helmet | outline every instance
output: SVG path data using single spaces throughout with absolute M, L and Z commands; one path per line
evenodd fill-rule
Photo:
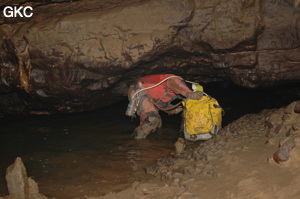
M 200 84 L 196 83 L 195 83 L 193 84 L 192 85 L 192 90 L 195 91 L 202 91 L 203 93 L 203 88 Z

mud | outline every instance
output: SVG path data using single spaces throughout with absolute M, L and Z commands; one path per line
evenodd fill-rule
M 300 197 L 300 192 L 298 188 L 300 185 L 299 162 L 300 164 L 299 152 L 300 154 L 299 142 L 289 152 L 289 159 L 279 164 L 274 161 L 273 155 L 282 145 L 283 140 L 293 138 L 292 134 L 287 134 L 292 127 L 293 134 L 299 136 L 297 130 L 297 125 L 300 121 L 300 114 L 294 112 L 297 102 L 279 109 L 265 110 L 257 114 L 249 114 L 242 117 L 226 126 L 216 138 L 201 143 L 196 147 L 187 148 L 182 154 L 174 154 L 169 157 L 159 159 L 157 163 L 147 168 L 147 173 L 154 175 L 157 178 L 147 183 L 136 183 L 130 188 L 118 193 L 111 193 L 101 197 L 96 197 L 92 199 L 142 198 L 187 198 L 228 198 L 232 199 L 243 198 L 262 198 L 266 199 L 277 198 L 286 198 L 295 199 Z M 281 123 L 281 130 L 267 125 L 271 117 L 272 123 Z M 283 116 L 291 108 L 288 122 Z M 276 135 L 277 140 L 269 140 Z
M 2 157 L 0 168 L 1 176 L 4 176 L 5 169 L 12 164 L 16 156 L 21 156 L 27 170 L 27 174 L 38 183 L 40 192 L 50 198 L 54 197 L 59 199 L 88 198 L 92 199 L 105 198 L 233 198 L 299 198 L 300 194 L 297 187 L 300 186 L 299 166 L 300 161 L 298 141 L 299 123 L 299 102 L 280 108 L 266 110 L 256 113 L 245 115 L 228 124 L 228 116 L 236 117 L 235 112 L 241 112 L 246 106 L 254 112 L 259 105 L 247 104 L 243 103 L 250 101 L 260 101 L 262 106 L 269 101 L 262 96 L 245 90 L 245 95 L 235 91 L 232 98 L 223 98 L 218 96 L 213 89 L 206 87 L 207 91 L 217 97 L 227 112 L 225 116 L 226 125 L 218 136 L 210 140 L 193 144 L 187 142 L 185 149 L 182 154 L 176 154 L 174 144 L 177 139 L 180 121 L 180 117 L 162 115 L 163 121 L 163 128 L 155 134 L 150 134 L 147 140 L 134 141 L 129 140 L 133 129 L 138 125 L 138 120 L 132 122 L 119 112 L 125 113 L 126 105 L 122 104 L 109 109 L 112 115 L 107 115 L 108 111 L 103 110 L 99 113 L 91 113 L 68 116 L 46 116 L 46 120 L 36 117 L 31 120 L 18 121 L 17 126 L 7 122 L 7 129 L 1 124 L 1 143 L 0 157 Z M 276 163 L 273 158 L 274 154 L 284 145 L 286 139 L 294 139 L 296 145 L 290 148 L 286 154 L 287 160 Z M 289 96 L 282 93 L 277 96 L 264 92 L 266 96 L 271 97 L 274 106 L 286 101 L 282 97 Z M 0 187 L 0 198 L 7 194 L 6 185 L 3 177 Z M 225 92 L 231 94 L 228 90 L 222 89 L 220 95 Z M 224 101 L 230 101 L 231 107 Z M 237 93 L 240 97 L 236 99 Z

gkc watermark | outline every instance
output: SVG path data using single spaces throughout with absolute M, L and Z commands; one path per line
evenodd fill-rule
M 24 17 L 28 18 L 32 17 L 33 13 L 33 8 L 30 6 L 24 6 L 26 7 L 20 6 L 21 7 L 15 6 L 6 6 L 3 11 L 3 15 L 8 18 L 15 17 Z

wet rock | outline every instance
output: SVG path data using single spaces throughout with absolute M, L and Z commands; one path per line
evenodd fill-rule
M 174 178 L 173 173 L 174 172 L 170 171 L 166 173 L 165 176 L 166 181 L 170 182 L 168 183 L 172 182 Z
M 194 174 L 195 168 L 193 165 L 188 165 L 184 167 L 184 174 Z
M 9 193 L 12 199 L 28 199 L 29 197 L 29 188 L 26 171 L 22 161 L 21 158 L 17 157 L 14 163 L 14 164 L 8 167 L 6 173 L 6 179 Z
M 39 193 L 38 185 L 37 184 L 32 178 L 28 178 L 27 175 L 25 167 L 21 159 L 22 158 L 17 157 L 14 163 L 8 167 L 6 173 L 6 177 L 7 185 L 9 193 L 9 197 L 12 199 L 46 199 L 48 198 Z
M 300 132 L 298 132 L 298 133 L 294 138 L 296 145 L 299 145 L 300 143 Z
M 299 113 L 293 112 L 299 101 L 295 101 L 284 107 L 269 112 L 266 117 L 266 121 L 265 126 L 268 126 L 268 124 L 272 124 L 272 127 L 266 129 L 266 135 L 268 139 L 265 144 L 275 144 L 279 142 L 279 146 L 277 151 L 273 155 L 273 159 L 278 163 L 288 161 L 290 158 L 290 152 L 297 144 L 298 138 L 298 134 L 300 131 L 300 125 L 298 125 L 300 121 Z
M 179 197 L 176 198 L 179 199 L 195 199 L 199 197 L 195 197 L 194 194 L 191 193 L 187 191 L 187 192 L 182 193 Z
M 156 175 L 159 169 L 159 167 L 155 164 L 153 165 L 152 165 L 148 167 L 145 169 L 147 174 L 154 175 Z
M 40 197 L 38 198 L 43 198 L 43 196 L 40 196 L 38 184 L 31 178 L 26 179 L 28 180 L 29 192 L 29 198 L 37 198 L 38 195 Z M 46 198 L 45 196 L 44 198 Z
M 274 123 L 273 125 L 272 122 L 268 120 L 270 119 L 269 116 L 266 120 L 265 125 L 268 129 L 270 129 L 274 127 Z
M 217 141 L 217 145 L 221 147 L 222 147 L 226 146 L 227 142 L 227 140 L 225 139 L 218 139 Z
M 295 103 L 294 112 L 296 113 L 300 113 L 300 101 L 296 101 Z
M 283 108 L 284 115 L 285 114 L 290 114 L 294 113 L 294 104 L 293 103 Z
M 173 185 L 180 187 L 183 187 L 183 181 L 181 176 L 177 177 L 178 176 L 175 176 L 173 181 Z
M 291 114 L 284 114 L 282 117 L 283 122 L 284 121 L 291 120 L 292 117 Z
M 279 149 L 273 154 L 273 159 L 278 163 L 288 161 L 290 157 L 290 152 L 296 145 L 296 143 L 294 139 L 292 138 L 287 138 L 283 140 L 280 143 Z
M 196 76 L 204 82 L 229 81 L 245 87 L 253 87 L 270 86 L 281 81 L 298 81 L 300 72 L 299 67 L 299 42 L 297 38 L 298 16 L 295 10 L 298 4 L 285 4 L 283 0 L 275 4 L 272 0 L 241 1 L 237 0 L 220 1 L 186 0 L 163 1 L 156 0 L 146 1 L 136 0 L 122 1 L 118 0 L 110 1 L 106 0 L 100 2 L 93 0 L 48 2 L 42 1 L 27 2 L 8 0 L 0 3 L 2 7 L 9 4 L 31 5 L 35 8 L 33 18 L 0 18 L 0 93 L 13 93 L 18 96 L 8 94 L 4 96 L 7 100 L 0 100 L 4 111 L 0 114 L 7 114 L 7 103 L 13 99 L 15 111 L 34 114 L 62 112 L 66 113 L 92 110 L 106 106 L 122 99 L 127 92 L 127 83 L 142 75 L 172 71 L 192 77 Z M 56 14 L 49 17 L 49 10 Z
M 273 145 L 278 144 L 278 140 L 281 139 L 277 136 L 273 136 L 269 137 L 265 143 L 266 144 L 268 144 Z
M 293 128 L 294 131 L 299 131 L 300 129 L 300 124 L 298 123 L 299 124 L 294 124 L 292 128 Z
M 173 170 L 175 173 L 184 174 L 185 173 L 184 168 L 182 165 L 175 165 L 173 168 Z
M 184 139 L 182 138 L 178 138 L 177 142 L 173 145 L 175 145 L 176 153 L 177 154 L 179 154 L 183 152 L 185 148 L 186 144 L 185 146 Z
M 172 182 L 174 178 L 173 175 L 173 171 L 169 170 L 161 170 L 160 173 L 160 177 L 162 182 L 169 183 L 171 183 Z
M 280 134 L 283 130 L 284 132 L 284 126 L 281 124 L 277 126 L 274 130 L 275 135 L 276 134 Z
M 205 173 L 209 173 L 208 172 L 215 169 L 215 166 L 211 164 L 206 164 L 203 168 L 203 172 Z
M 186 157 L 184 157 L 188 160 L 190 160 L 192 157 L 193 156 L 192 153 L 187 153 Z
M 291 135 L 291 134 L 294 130 L 293 129 L 289 129 L 286 134 L 285 136 L 287 137 Z
M 206 155 L 206 160 L 209 161 L 216 159 L 222 158 L 224 156 L 222 154 L 218 153 L 211 153 Z

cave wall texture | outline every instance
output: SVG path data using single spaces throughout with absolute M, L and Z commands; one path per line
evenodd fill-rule
M 197 80 L 201 82 L 223 82 L 230 81 L 244 87 L 255 88 L 271 86 L 279 82 L 283 83 L 300 80 L 300 15 L 299 0 L 133 0 L 124 2 L 120 0 L 111 1 L 107 0 L 41 1 L 6 1 L 0 2 L 1 10 L 7 5 L 33 6 L 33 18 L 5 18 L 1 11 L 0 30 L 0 115 L 29 113 L 38 114 L 46 114 L 56 112 L 74 112 L 92 110 L 114 103 L 126 95 L 128 82 L 144 75 L 156 73 L 172 73 L 180 75 L 190 80 Z

